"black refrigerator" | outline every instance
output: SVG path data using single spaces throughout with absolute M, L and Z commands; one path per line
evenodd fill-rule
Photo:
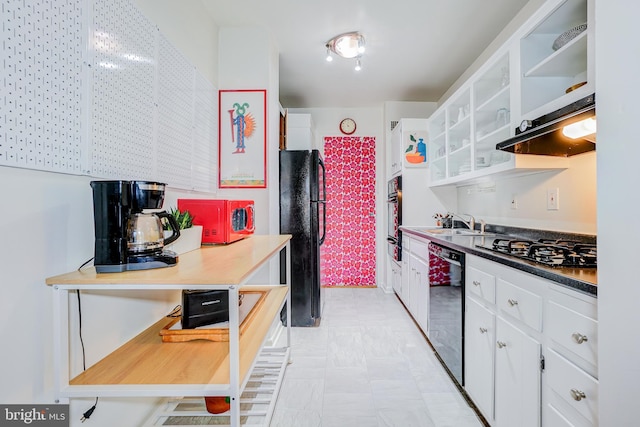
M 319 326 L 323 303 L 323 292 L 320 281 L 320 248 L 324 241 L 326 232 L 325 222 L 326 218 L 325 175 L 324 163 L 318 150 L 281 150 L 280 155 L 279 181 L 280 189 L 280 234 L 292 234 L 291 247 L 291 326 Z M 281 276 L 285 272 L 285 254 L 281 253 Z M 282 321 L 286 324 L 286 311 L 281 314 Z M 286 281 L 281 277 L 281 284 Z

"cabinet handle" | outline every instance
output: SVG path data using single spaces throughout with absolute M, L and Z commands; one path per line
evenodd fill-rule
M 497 341 L 497 347 L 501 349 L 502 348 L 506 347 L 507 345 L 506 343 L 499 341 Z
M 483 334 L 487 332 L 488 331 L 487 328 L 480 327 L 479 329 L 480 333 L 484 333 Z
M 509 299 L 508 300 L 508 304 L 512 307 L 518 305 L 518 301 L 517 300 Z
M 572 336 L 573 340 L 578 344 L 581 344 L 588 341 L 588 337 L 579 333 L 575 332 L 577 333 L 573 333 Z
M 576 389 L 572 389 L 571 388 L 570 393 L 572 397 L 575 401 L 581 401 L 581 400 L 586 398 L 586 396 L 584 392 Z
M 472 285 L 479 286 L 481 285 L 481 282 L 476 280 L 475 279 L 472 283 L 474 284 Z

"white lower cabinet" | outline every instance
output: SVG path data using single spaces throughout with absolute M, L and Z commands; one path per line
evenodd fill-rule
M 495 418 L 497 426 L 507 426 L 536 427 L 540 425 L 541 389 L 540 365 L 541 347 L 539 342 L 501 317 L 498 317 L 496 323 L 495 391 Z
M 532 275 L 467 253 L 466 259 L 465 340 L 465 390 L 490 425 L 501 427 L 559 427 L 568 426 L 585 427 L 598 425 L 597 334 L 597 302 L 595 298 Z
M 392 261 L 391 260 L 392 283 L 392 287 L 394 292 L 395 292 L 400 295 L 402 284 L 402 271 L 401 266 Z
M 410 291 L 410 272 L 409 261 L 410 247 L 409 238 L 403 235 L 402 240 L 402 245 L 401 268 L 401 287 L 399 295 L 406 307 L 409 307 Z
M 428 328 L 429 287 L 429 281 L 428 272 L 429 270 L 428 263 L 411 253 L 410 263 L 412 284 L 411 287 L 411 300 L 410 309 L 414 318 L 425 333 L 427 332 Z
M 491 422 L 494 418 L 494 377 L 495 337 L 495 314 L 473 299 L 467 296 L 466 301 L 465 344 L 465 388 L 468 394 L 486 419 Z
M 398 289 L 394 289 L 401 299 L 407 309 L 418 325 L 426 335 L 428 328 L 429 284 L 428 242 L 424 239 L 414 238 L 404 235 L 402 238 L 402 256 L 400 277 L 400 282 Z
M 569 425 L 579 427 L 598 426 L 598 402 L 597 355 L 598 335 L 597 308 L 596 299 L 563 289 L 555 289 L 549 293 L 545 313 L 545 323 L 549 337 L 545 360 L 546 367 L 544 376 L 545 380 L 543 414 L 544 426 L 560 426 Z

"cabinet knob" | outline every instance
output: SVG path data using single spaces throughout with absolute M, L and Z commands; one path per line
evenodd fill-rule
M 507 346 L 507 344 L 503 342 L 499 341 L 497 341 L 497 347 L 501 349 Z
M 586 398 L 586 396 L 584 392 L 576 389 L 572 389 L 571 388 L 570 393 L 572 397 L 575 401 L 581 401 L 581 400 Z
M 572 336 L 573 340 L 578 344 L 581 344 L 588 341 L 588 337 L 579 333 L 575 332 L 577 333 L 573 333 Z
M 509 299 L 508 300 L 508 304 L 512 307 L 518 305 L 518 301 L 517 300 Z
M 484 334 L 485 333 L 488 331 L 487 328 L 480 327 L 479 329 L 480 333 Z
M 481 282 L 476 280 L 475 279 L 472 283 L 474 284 L 472 285 L 479 286 L 481 285 Z

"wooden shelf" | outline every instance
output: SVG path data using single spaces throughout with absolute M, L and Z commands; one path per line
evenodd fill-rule
M 95 268 L 91 267 L 45 279 L 47 285 L 55 285 L 69 289 L 79 289 L 149 288 L 149 284 L 155 289 L 178 289 L 211 287 L 210 285 L 241 285 L 260 267 L 283 248 L 290 239 L 291 235 L 255 235 L 248 238 L 226 245 L 204 246 L 200 249 L 180 255 L 178 263 L 172 267 L 116 273 L 96 273 Z
M 174 319 L 163 318 L 94 365 L 70 381 L 70 385 L 129 385 L 152 384 L 166 385 L 185 384 L 228 384 L 230 380 L 229 371 L 229 343 L 202 340 L 180 343 L 163 343 L 159 331 Z M 286 298 L 287 286 L 250 286 L 250 290 L 261 290 L 267 292 L 264 303 L 259 307 L 251 324 L 239 339 L 240 357 L 240 381 L 243 382 L 250 370 L 254 359 L 259 352 L 264 339 L 273 320 L 278 314 Z

